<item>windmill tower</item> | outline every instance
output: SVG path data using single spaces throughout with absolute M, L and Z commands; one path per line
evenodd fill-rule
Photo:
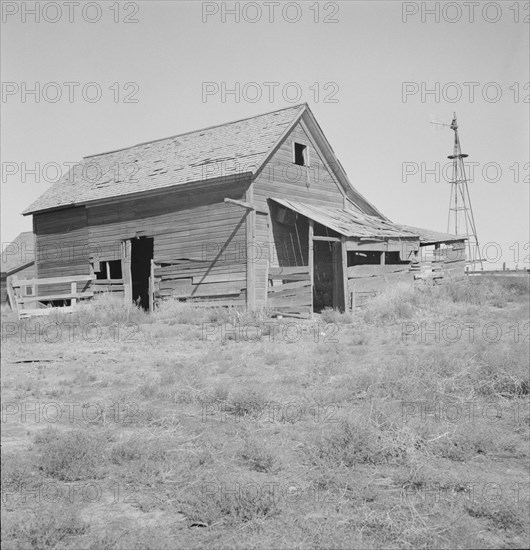
M 450 126 L 443 123 L 444 126 L 449 126 L 454 132 L 454 145 L 453 154 L 447 157 L 452 160 L 452 169 L 451 188 L 448 218 L 447 232 L 457 235 L 461 235 L 467 238 L 466 250 L 467 264 L 469 270 L 483 269 L 476 227 L 473 214 L 465 169 L 464 160 L 468 155 L 461 152 L 456 113 L 454 113 L 454 117 Z

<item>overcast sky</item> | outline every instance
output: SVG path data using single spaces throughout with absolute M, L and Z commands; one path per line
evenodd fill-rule
M 307 101 L 355 187 L 395 222 L 446 231 L 450 185 L 436 178 L 452 151 L 453 132 L 447 128 L 432 130 L 430 114 L 448 123 L 457 111 L 463 150 L 475 164 L 470 190 L 480 243 L 499 243 L 501 258 L 494 247 L 488 250 L 489 257 L 522 267 L 525 255 L 528 263 L 529 219 L 529 45 L 528 2 L 493 2 L 457 7 L 455 2 L 312 2 L 285 3 L 152 1 L 136 2 L 92 2 L 69 6 L 59 2 L 39 2 L 39 22 L 17 2 L 3 2 L 1 49 L 2 94 L 2 243 L 11 241 L 19 232 L 31 229 L 31 218 L 20 214 L 56 178 L 56 164 L 63 168 L 85 156 L 238 119 Z M 240 97 L 222 92 L 235 90 L 238 82 Z M 22 173 L 37 168 L 40 181 L 32 173 Z M 37 96 L 27 92 L 38 84 Z

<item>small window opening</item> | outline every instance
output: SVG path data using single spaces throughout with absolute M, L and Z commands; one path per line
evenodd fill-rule
M 381 264 L 381 251 L 370 251 L 362 252 L 352 251 L 348 251 L 347 258 L 348 266 L 363 265 L 376 265 Z
M 385 264 L 391 265 L 392 264 L 406 264 L 410 263 L 410 260 L 403 260 L 401 259 L 401 255 L 399 251 L 392 251 L 388 252 L 388 251 L 384 253 L 385 255 Z
M 97 280 L 118 279 L 122 279 L 122 275 L 121 260 L 115 260 L 113 261 L 100 261 L 99 264 L 100 270 L 95 272 Z
M 294 143 L 294 163 L 297 165 L 304 166 L 308 165 L 308 160 L 307 156 L 308 154 L 307 150 L 307 146 L 299 143 Z
M 24 289 L 24 295 L 27 296 L 32 296 L 33 294 L 33 287 L 31 286 L 25 286 Z
M 109 261 L 108 263 L 109 265 L 110 279 L 121 279 L 122 277 L 121 261 L 120 260 L 116 260 L 114 261 Z

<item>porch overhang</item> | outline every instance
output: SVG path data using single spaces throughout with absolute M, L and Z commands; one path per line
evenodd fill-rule
M 420 240 L 420 235 L 407 230 L 389 221 L 377 217 L 359 213 L 344 209 L 321 206 L 315 206 L 305 203 L 272 197 L 269 199 L 278 204 L 310 219 L 336 232 L 345 237 L 358 239 L 362 241 L 384 241 L 388 239 L 405 239 Z

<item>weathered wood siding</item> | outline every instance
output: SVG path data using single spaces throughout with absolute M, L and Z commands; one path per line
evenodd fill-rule
M 87 219 L 85 207 L 72 207 L 33 215 L 33 231 L 35 235 L 36 261 L 36 277 L 41 278 L 48 278 L 81 275 L 86 275 L 90 273 L 90 268 L 87 255 L 88 236 Z M 39 296 L 53 295 L 70 292 L 70 284 L 45 285 L 37 289 Z M 85 290 L 83 286 L 79 291 Z
M 383 291 L 390 286 L 401 283 L 413 285 L 415 278 L 410 264 L 397 264 L 395 265 L 374 265 L 354 266 L 348 268 L 348 307 L 364 305 L 368 299 Z
M 255 219 L 255 232 L 254 230 L 255 241 L 251 251 L 249 249 L 249 261 L 254 262 L 255 298 L 256 309 L 265 307 L 267 299 L 268 277 L 268 272 L 273 249 L 270 244 L 271 224 L 270 216 L 265 214 L 257 213 Z
M 309 224 L 307 218 L 299 216 L 294 224 L 280 224 L 276 219 L 277 208 L 271 207 L 271 232 L 270 255 L 267 276 L 267 306 L 277 312 L 295 314 L 305 318 L 311 314 L 312 304 L 312 293 L 309 257 Z
M 160 298 L 174 298 L 221 299 L 229 296 L 239 302 L 245 302 L 246 277 L 246 210 L 236 205 L 224 203 L 224 198 L 243 199 L 247 185 L 242 182 L 212 186 L 193 191 L 176 191 L 163 195 L 88 208 L 88 231 L 93 261 L 123 259 L 123 241 L 140 236 L 152 237 L 154 241 L 155 283 L 155 297 Z
M 383 291 L 389 287 L 400 283 L 409 284 L 442 284 L 444 280 L 463 278 L 465 274 L 466 257 L 464 245 L 456 242 L 454 245 L 435 251 L 433 260 L 407 263 L 378 265 L 372 264 L 348 266 L 348 297 L 349 305 L 360 306 L 364 305 L 368 299 Z M 379 251 L 395 251 L 400 248 L 400 255 L 403 261 L 410 257 L 409 253 L 415 243 L 403 241 L 400 245 L 395 241 L 389 241 L 385 243 L 372 244 L 371 247 Z M 366 243 L 348 242 L 348 248 L 362 250 Z
M 450 246 L 434 250 L 431 261 L 422 261 L 418 267 L 417 278 L 433 282 L 433 284 L 442 284 L 444 280 L 458 279 L 465 277 L 466 257 L 466 250 L 464 242 L 458 242 Z
M 305 318 L 309 317 L 312 312 L 312 291 L 310 270 L 309 266 L 300 266 L 296 267 L 273 267 L 269 268 L 269 278 L 274 285 L 268 288 L 267 301 L 267 307 L 276 313 L 287 314 Z
M 262 210 L 269 211 L 269 204 L 267 200 L 271 197 L 283 198 L 315 205 L 342 208 L 345 200 L 344 195 L 335 177 L 327 167 L 322 154 L 313 143 L 300 122 L 293 129 L 276 151 L 253 183 L 253 205 Z M 257 215 L 256 220 L 255 236 L 256 248 L 261 251 L 260 260 L 256 262 L 255 280 L 256 290 L 256 306 L 262 306 L 268 294 L 267 306 L 278 309 L 283 298 L 285 307 L 291 311 L 296 303 L 309 311 L 311 296 L 308 253 L 309 249 L 308 234 L 308 220 L 300 216 L 296 228 L 279 224 L 269 215 Z M 290 279 L 277 280 L 276 284 L 291 285 L 280 292 L 272 287 L 273 281 L 271 274 L 277 267 L 304 267 L 307 275 L 303 284 L 298 277 L 295 287 Z M 301 143 L 307 146 L 309 153 L 309 166 L 299 166 L 293 163 L 293 142 Z M 292 292 L 296 286 L 296 293 Z
M 283 198 L 315 205 L 343 208 L 344 204 L 344 196 L 334 175 L 326 167 L 323 156 L 319 150 L 313 145 L 311 140 L 301 124 L 297 124 L 276 151 L 253 183 L 254 203 L 260 208 L 267 208 L 267 198 L 274 197 Z M 293 142 L 305 144 L 309 152 L 310 167 L 295 165 L 293 161 Z

